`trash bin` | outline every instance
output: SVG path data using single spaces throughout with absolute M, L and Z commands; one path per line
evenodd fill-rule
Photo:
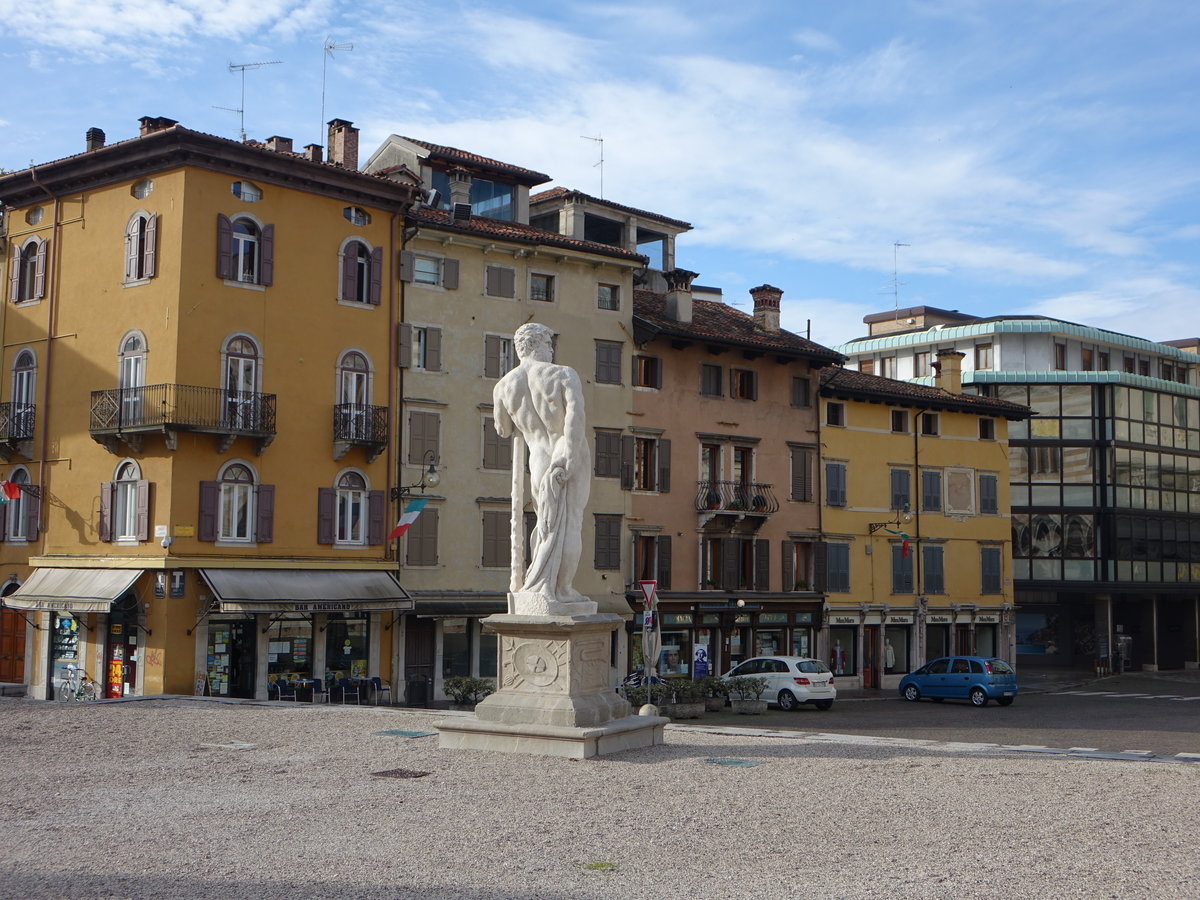
M 409 672 L 406 677 L 406 683 L 405 702 L 408 707 L 428 707 L 430 695 L 430 679 L 427 675 L 417 672 Z

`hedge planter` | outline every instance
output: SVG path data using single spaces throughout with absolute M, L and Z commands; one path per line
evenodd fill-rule
M 701 717 L 705 710 L 705 705 L 703 701 L 686 702 L 665 704 L 659 704 L 660 714 L 675 719 L 692 719 Z
M 704 700 L 705 711 L 710 712 L 720 712 L 724 710 L 726 703 L 726 699 L 723 695 L 719 697 L 709 697 Z
M 752 715 L 765 713 L 768 707 L 767 700 L 753 700 L 731 699 L 730 704 L 732 712 L 737 714 Z

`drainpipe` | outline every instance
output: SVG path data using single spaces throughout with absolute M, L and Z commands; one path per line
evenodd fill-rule
M 825 579 L 821 586 L 823 595 L 822 608 L 815 639 L 814 655 L 819 659 L 828 660 L 828 629 L 826 623 L 828 613 L 827 584 L 827 575 L 828 565 L 825 547 L 827 543 L 823 525 L 824 489 L 824 445 L 822 435 L 821 377 L 818 369 L 814 394 L 814 416 L 816 420 L 816 445 L 818 452 L 816 458 L 816 495 L 818 535 L 822 548 L 823 563 L 825 570 Z M 816 587 L 814 570 L 814 588 Z

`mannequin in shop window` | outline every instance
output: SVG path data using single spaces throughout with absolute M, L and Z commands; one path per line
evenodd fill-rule
M 835 644 L 831 651 L 831 659 L 833 670 L 836 675 L 840 675 L 844 674 L 845 662 L 845 650 L 842 646 L 839 639 Z
M 890 639 L 885 639 L 884 654 L 885 670 L 890 671 L 895 667 L 895 652 Z

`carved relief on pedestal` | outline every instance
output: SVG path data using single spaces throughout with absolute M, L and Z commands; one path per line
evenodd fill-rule
M 568 661 L 568 645 L 566 641 L 530 641 L 505 636 L 503 640 L 503 650 L 504 658 L 502 688 L 515 690 L 550 687 L 560 680 L 560 674 L 564 673 Z M 566 685 L 562 683 L 559 688 L 565 689 Z

